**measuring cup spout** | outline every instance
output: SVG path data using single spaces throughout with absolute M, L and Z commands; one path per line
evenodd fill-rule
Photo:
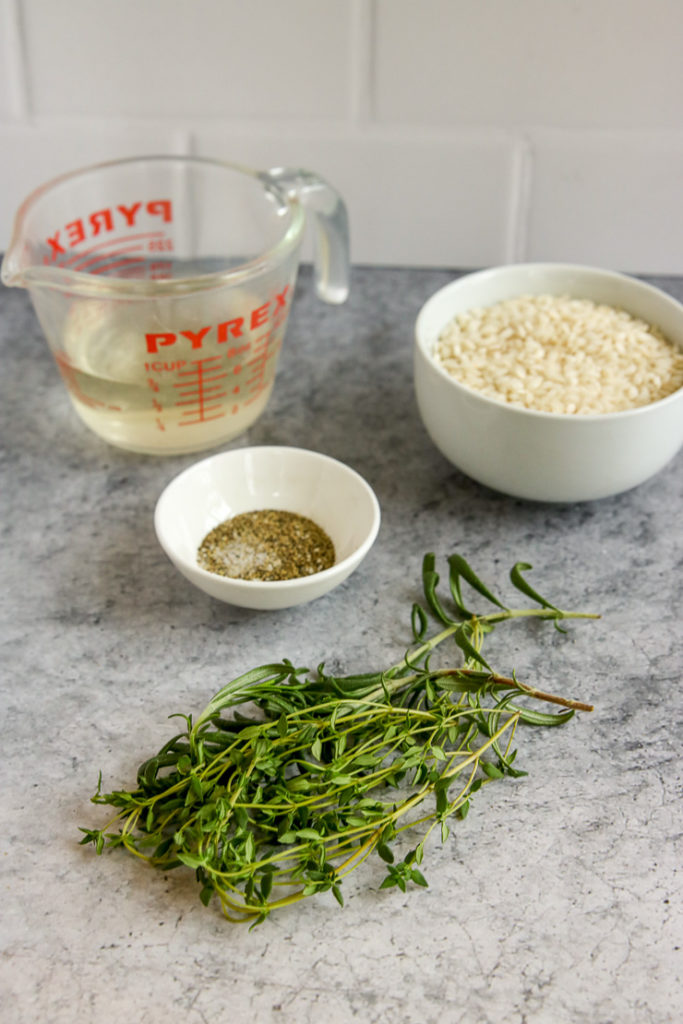
M 46 266 L 45 252 L 39 250 L 39 246 L 27 225 L 34 200 L 45 189 L 39 189 L 22 203 L 15 216 L 11 238 L 5 252 L 0 269 L 0 279 L 6 287 L 25 287 L 40 286 L 54 276 Z
M 266 187 L 273 186 L 291 200 L 298 200 L 311 218 L 313 229 L 315 285 L 317 294 L 323 301 L 334 304 L 342 303 L 347 299 L 349 290 L 349 232 L 347 211 L 344 202 L 338 193 L 320 176 L 305 170 L 293 168 L 274 168 L 258 174 Z
M 62 268 L 46 267 L 41 264 L 23 263 L 13 258 L 12 250 L 8 250 L 3 260 L 0 270 L 0 279 L 5 286 L 26 288 L 30 290 L 48 288 L 65 294 L 73 291 L 82 294 L 96 294 L 99 290 L 95 282 L 83 281 L 83 276 Z
M 27 275 L 31 270 L 31 263 L 28 257 L 28 246 L 21 244 L 21 240 L 17 235 L 16 225 L 14 235 L 4 255 L 0 269 L 0 279 L 3 285 L 10 287 L 27 287 Z
M 67 267 L 49 264 L 45 249 L 40 242 L 26 234 L 25 223 L 24 203 L 15 220 L 13 235 L 3 258 L 0 268 L 0 279 L 5 286 L 27 288 L 35 295 L 35 289 L 47 288 L 58 292 L 67 293 L 74 289 L 80 293 L 95 294 L 98 289 L 97 278 L 93 277 L 89 280 L 83 281 L 83 277 Z

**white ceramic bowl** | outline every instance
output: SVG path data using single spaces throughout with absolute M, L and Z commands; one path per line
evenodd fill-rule
M 415 389 L 419 410 L 428 434 L 445 457 L 470 477 L 498 491 L 526 499 L 556 502 L 570 502 L 597 499 L 630 489 L 654 475 L 672 459 L 683 443 L 683 390 L 642 408 L 602 415 L 555 414 L 525 410 L 479 394 L 455 381 L 431 356 L 439 334 L 454 316 L 476 306 L 486 306 L 523 294 L 564 294 L 611 305 L 658 326 L 671 341 L 683 348 L 683 306 L 662 291 L 628 276 L 595 268 L 561 264 L 524 264 L 498 267 L 467 275 L 439 290 L 425 304 L 417 317 L 414 356 Z
M 155 528 L 160 544 L 177 569 L 192 583 L 213 597 L 231 604 L 254 609 L 281 609 L 316 599 L 340 584 L 355 570 L 372 546 L 380 525 L 380 508 L 374 492 L 358 473 L 337 460 L 316 452 L 296 448 L 272 446 L 236 449 L 220 453 L 194 464 L 174 478 L 159 497 L 155 512 Z M 221 522 L 243 512 L 266 508 L 290 511 L 309 517 L 327 532 L 335 547 L 336 561 L 332 567 L 309 576 L 283 581 L 250 581 L 223 577 L 205 570 L 197 564 L 197 549 L 207 533 Z

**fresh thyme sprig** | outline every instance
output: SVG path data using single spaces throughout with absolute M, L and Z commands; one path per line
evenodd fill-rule
M 445 841 L 453 818 L 465 818 L 473 795 L 490 781 L 527 774 L 515 768 L 516 751 L 512 746 L 518 723 L 556 727 L 592 705 L 545 693 L 492 669 L 481 650 L 486 633 L 506 622 L 527 618 L 553 621 L 598 616 L 561 610 L 532 588 L 523 574 L 532 567 L 518 562 L 509 573 L 513 586 L 534 602 L 535 608 L 508 608 L 491 592 L 459 554 L 449 557 L 449 604 L 439 597 L 434 555 L 427 554 L 423 563 L 424 605 L 414 604 L 411 619 L 414 642 L 405 657 L 385 671 L 341 677 L 327 674 L 322 663 L 314 675 L 287 660 L 254 668 L 223 686 L 197 718 L 181 715 L 186 727 L 140 767 L 135 790 L 101 793 L 101 778 L 92 802 L 116 807 L 118 813 L 101 829 L 83 828 L 83 843 L 94 843 L 97 853 L 119 845 L 162 871 L 184 865 L 195 871 L 204 905 L 215 895 L 228 919 L 261 922 L 273 911 L 328 889 L 342 905 L 342 881 L 374 851 L 385 862 L 387 873 L 381 887 L 428 885 L 420 870 L 426 841 L 436 827 Z M 474 613 L 463 603 L 463 583 L 497 609 L 486 614 Z M 460 665 L 435 665 L 434 653 L 448 641 L 458 649 Z M 417 840 L 401 860 L 396 861 L 396 840 L 405 832 Z M 562 711 L 550 713 L 530 707 L 521 698 L 562 706 Z M 430 615 L 441 625 L 439 631 L 428 636 Z

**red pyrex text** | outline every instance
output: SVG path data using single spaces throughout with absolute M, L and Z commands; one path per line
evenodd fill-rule
M 50 249 L 50 255 L 53 260 L 81 242 L 99 235 L 104 232 L 111 232 L 122 227 L 129 228 L 138 226 L 138 219 L 142 213 L 160 219 L 165 223 L 172 221 L 172 200 L 161 199 L 142 202 L 135 202 L 128 205 L 121 204 L 95 211 L 84 217 L 73 220 L 45 240 Z
M 242 316 L 213 325 L 208 325 L 197 330 L 188 329 L 175 332 L 145 333 L 147 352 L 156 355 L 161 347 L 173 345 L 181 337 L 189 341 L 193 350 L 201 349 L 204 341 L 209 335 L 216 343 L 226 343 L 230 337 L 242 337 L 245 330 L 255 330 L 264 325 L 286 307 L 286 298 L 289 287 L 288 284 L 281 293 L 276 294 L 274 299 L 250 311 L 246 316 Z M 215 336 L 209 332 L 215 332 Z

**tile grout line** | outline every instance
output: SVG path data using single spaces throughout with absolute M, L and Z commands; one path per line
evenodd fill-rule
M 4 8 L 5 12 L 4 18 L 6 34 L 4 46 L 8 70 L 11 116 L 17 121 L 29 121 L 31 114 L 31 100 L 28 79 L 28 56 L 21 5 L 21 0 L 7 0 Z
M 528 238 L 534 165 L 533 156 L 533 149 L 530 141 L 524 134 L 515 140 L 511 174 L 511 189 L 510 210 L 507 228 L 505 250 L 507 263 L 522 262 L 528 258 Z
M 374 51 L 376 16 L 375 0 L 351 0 L 350 13 L 349 105 L 349 119 L 352 126 L 362 126 L 374 121 Z

